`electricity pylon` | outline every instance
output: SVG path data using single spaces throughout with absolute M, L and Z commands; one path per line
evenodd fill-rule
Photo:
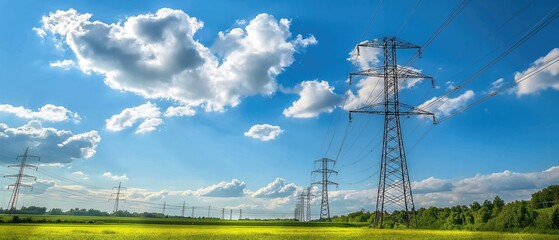
M 182 212 L 182 216 L 184 219 L 185 215 L 185 201 L 183 201 Z
M 312 185 L 322 185 L 322 193 L 320 219 L 323 220 L 330 220 L 330 215 L 328 197 L 328 185 L 334 185 L 338 186 L 339 185 L 335 182 L 327 180 L 332 173 L 337 174 L 338 172 L 333 170 L 329 168 L 329 163 L 335 163 L 335 160 L 330 159 L 326 158 L 322 158 L 314 162 L 321 162 L 321 168 L 311 172 L 314 173 L 322 173 L 322 181 L 313 182 Z
M 383 220 L 384 213 L 388 206 L 395 205 L 405 210 L 404 219 L 409 229 L 411 215 L 415 215 L 415 210 L 403 142 L 400 120 L 400 116 L 421 115 L 431 116 L 435 122 L 434 114 L 418 108 L 399 102 L 398 96 L 399 92 L 399 84 L 398 79 L 429 78 L 434 86 L 433 78 L 407 67 L 398 66 L 396 58 L 396 49 L 419 49 L 419 54 L 421 54 L 421 47 L 416 45 L 394 37 L 386 37 L 360 43 L 357 47 L 358 54 L 361 47 L 379 48 L 383 50 L 384 62 L 384 66 L 367 69 L 362 71 L 350 74 L 350 85 L 353 76 L 358 76 L 377 77 L 382 79 L 384 84 L 384 101 L 377 103 L 372 103 L 349 112 L 350 123 L 352 117 L 352 113 L 360 113 L 384 115 L 384 127 L 383 146 L 376 207 L 375 216 L 375 226 L 381 228 Z
M 10 215 L 16 210 L 19 193 L 19 187 L 31 187 L 31 191 L 33 187 L 29 184 L 22 183 L 22 178 L 34 178 L 35 181 L 37 177 L 33 176 L 24 174 L 24 169 L 27 168 L 35 169 L 37 171 L 38 167 L 33 165 L 28 164 L 26 163 L 28 158 L 37 158 L 40 162 L 40 157 L 38 156 L 28 155 L 28 148 L 26 148 L 24 155 L 17 156 L 16 159 L 17 160 L 21 159 L 21 163 L 16 165 L 10 165 L 7 167 L 19 167 L 19 171 L 18 174 L 10 175 L 6 175 L 2 177 L 15 177 L 17 181 L 13 184 L 8 185 L 8 189 L 13 186 L 13 191 L 8 205 L 9 213 Z
M 306 190 L 305 203 L 306 201 L 306 221 L 311 221 L 311 199 L 313 195 L 311 193 L 311 187 L 307 187 Z
M 113 199 L 109 199 L 108 201 L 114 200 L 115 202 L 113 210 L 113 213 L 115 216 L 118 211 L 119 203 L 121 201 L 127 202 L 126 201 L 125 199 L 121 199 L 121 195 L 125 194 L 123 193 L 121 193 L 121 189 L 127 190 L 126 189 L 126 187 L 121 187 L 121 183 L 120 181 L 118 187 L 113 187 L 113 191 L 115 189 L 117 189 L 117 192 L 112 194 L 111 195 L 111 196 L 115 195 L 115 198 Z

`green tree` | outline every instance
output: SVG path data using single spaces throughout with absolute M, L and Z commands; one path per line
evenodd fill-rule
M 498 196 L 496 196 L 493 201 L 492 204 L 493 207 L 492 212 L 492 217 L 496 217 L 500 212 L 505 204 L 503 200 Z
M 533 194 L 531 199 L 530 202 L 533 208 L 537 209 L 551 207 L 551 206 L 559 204 L 559 185 L 552 185 L 550 186 L 545 188 Z

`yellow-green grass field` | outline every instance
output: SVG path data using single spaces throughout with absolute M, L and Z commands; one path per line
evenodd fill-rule
M 393 239 L 436 240 L 482 240 L 486 239 L 513 240 L 527 239 L 532 240 L 546 240 L 559 239 L 559 235 L 516 233 L 506 233 L 459 231 L 431 230 L 399 230 L 373 229 L 365 227 L 308 227 L 286 226 L 231 226 L 209 225 L 180 225 L 158 224 L 91 224 L 71 223 L 63 224 L 45 223 L 41 224 L 0 224 L 0 239 L 107 239 L 115 240 L 122 239 L 128 240 L 141 239 L 202 239 L 206 240 L 215 239 L 338 239 L 376 239 L 389 240 Z

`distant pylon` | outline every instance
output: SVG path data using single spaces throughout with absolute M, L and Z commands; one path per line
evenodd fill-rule
M 165 215 L 166 206 L 166 202 L 164 202 L 162 214 Z
M 306 201 L 306 221 L 311 221 L 311 200 L 312 196 L 311 191 L 311 187 L 307 187 L 306 196 L 305 203 Z
M 326 158 L 322 158 L 314 162 L 321 162 L 321 168 L 311 172 L 314 173 L 318 173 L 322 174 L 322 181 L 313 182 L 312 185 L 319 185 L 323 186 L 321 191 L 322 193 L 321 205 L 320 220 L 330 220 L 330 215 L 328 197 L 328 185 L 339 185 L 335 182 L 327 180 L 332 173 L 337 174 L 338 172 L 333 170 L 329 168 L 329 163 L 335 163 L 335 160 L 330 159 Z
M 122 193 L 121 192 L 122 189 L 126 190 L 126 187 L 121 187 L 121 183 L 120 181 L 118 187 L 113 187 L 113 191 L 115 189 L 117 189 L 117 192 L 112 194 L 111 195 L 111 196 L 115 195 L 115 198 L 113 199 L 109 199 L 109 201 L 114 200 L 115 202 L 113 210 L 113 213 L 115 216 L 118 211 L 119 206 L 119 202 L 122 201 L 126 202 L 126 199 L 122 199 L 120 196 L 124 194 Z
M 384 87 L 384 100 L 380 102 L 367 103 L 368 105 L 349 111 L 349 117 L 351 123 L 352 113 L 360 113 L 384 115 L 384 131 L 383 144 L 375 217 L 375 226 L 382 229 L 383 217 L 388 205 L 395 205 L 405 210 L 404 216 L 408 229 L 410 224 L 410 219 L 415 213 L 415 209 L 404 148 L 400 120 L 400 116 L 421 115 L 432 116 L 435 122 L 434 114 L 415 107 L 399 102 L 399 88 L 401 85 L 397 80 L 401 78 L 429 78 L 434 86 L 433 78 L 407 67 L 398 66 L 396 59 L 396 49 L 419 49 L 419 54 L 421 54 L 421 47 L 394 37 L 384 37 L 386 38 L 376 39 L 358 44 L 357 49 L 359 55 L 359 47 L 379 48 L 383 50 L 384 60 L 384 66 L 373 68 L 350 74 L 350 85 L 354 76 L 359 76 L 375 77 L 383 79 Z
M 183 201 L 182 212 L 182 217 L 185 217 L 185 201 Z
M 298 203 L 299 208 L 299 212 L 298 210 L 299 215 L 298 217 L 299 221 L 304 222 L 305 220 L 305 197 L 305 191 L 301 191 L 301 192 L 298 198 L 299 204 Z
M 16 210 L 19 193 L 19 187 L 29 187 L 34 188 L 30 185 L 21 182 L 23 178 L 34 178 L 35 181 L 37 177 L 33 176 L 24 174 L 24 168 L 31 168 L 37 171 L 38 167 L 33 165 L 27 164 L 26 162 L 28 158 L 37 158 L 40 162 L 40 157 L 31 155 L 28 155 L 28 148 L 26 148 L 24 155 L 17 156 L 16 159 L 17 160 L 21 159 L 21 163 L 16 165 L 10 165 L 7 167 L 19 167 L 19 171 L 18 174 L 10 175 L 6 175 L 2 177 L 15 177 L 17 181 L 13 184 L 8 185 L 8 189 L 13 186 L 13 191 L 8 205 L 9 213 L 10 215 Z
M 242 209 L 240 209 L 239 212 L 239 220 L 243 219 L 242 218 Z

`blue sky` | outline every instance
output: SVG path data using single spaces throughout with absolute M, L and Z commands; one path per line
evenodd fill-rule
M 163 202 L 178 205 L 184 201 L 190 206 L 212 206 L 266 212 L 267 216 L 291 217 L 296 191 L 310 184 L 314 160 L 324 156 L 338 159 L 339 176 L 331 179 L 341 184 L 331 192 L 333 213 L 343 213 L 362 208 L 372 210 L 377 185 L 382 116 L 359 115 L 349 124 L 346 110 L 364 104 L 373 88 L 376 79 L 355 79 L 346 101 L 348 74 L 378 64 L 382 59 L 378 52 L 364 50 L 360 56 L 348 61 L 356 43 L 386 36 L 396 36 L 422 46 L 461 1 L 327 1 L 319 4 L 309 1 L 147 1 L 139 3 L 61 1 L 57 2 L 24 1 L 0 3 L 0 82 L 0 174 L 11 174 L 14 170 L 6 167 L 29 146 L 31 153 L 42 157 L 34 192 L 25 190 L 19 204 L 55 207 L 91 207 L 111 211 L 110 190 L 121 181 L 128 189 L 123 209 L 156 211 Z M 559 23 L 554 21 L 466 86 L 450 95 L 443 105 L 434 110 L 440 119 L 459 110 L 496 89 L 499 95 L 434 127 L 423 118 L 402 118 L 410 174 L 418 206 L 464 204 L 500 195 L 507 201 L 529 198 L 531 192 L 559 181 L 556 104 L 559 100 L 559 64 L 555 63 L 523 82 L 516 84 L 526 73 L 558 55 Z M 423 52 L 423 56 L 410 66 L 436 78 L 436 89 L 426 81 L 408 82 L 401 88 L 401 101 L 418 107 L 463 82 L 517 41 L 557 5 L 554 1 L 523 1 L 471 1 Z M 415 53 L 403 49 L 397 54 L 401 65 Z M 1 206 L 5 208 L 11 192 L 3 189 L 0 193 Z M 11 180 L 3 177 L 0 183 L 7 186 Z M 60 206 L 60 199 L 67 201 L 69 205 Z M 346 142 L 341 145 L 346 128 Z

